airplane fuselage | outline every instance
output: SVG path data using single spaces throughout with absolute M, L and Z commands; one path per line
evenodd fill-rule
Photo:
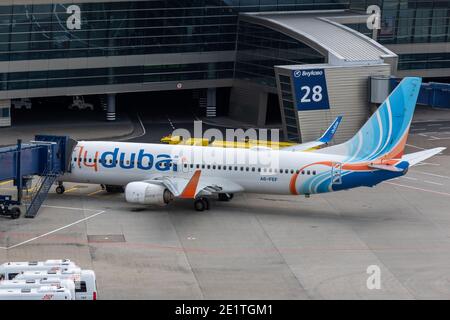
M 80 141 L 73 151 L 71 161 L 71 170 L 62 177 L 61 181 L 124 186 L 131 182 L 151 180 L 162 176 L 191 178 L 194 173 L 200 170 L 202 177 L 213 177 L 217 179 L 224 179 L 242 187 L 241 192 L 291 195 L 319 193 L 342 190 L 362 186 L 372 186 L 382 181 L 403 175 L 407 169 L 406 163 L 402 172 L 390 172 L 370 168 L 364 165 L 346 164 L 344 156 L 305 152 L 270 150 L 266 148 L 252 149 L 222 148 L 176 145 L 110 142 L 92 142 Z M 235 187 L 230 190 L 223 189 L 222 192 L 236 192 Z M 397 165 L 402 168 L 402 162 Z

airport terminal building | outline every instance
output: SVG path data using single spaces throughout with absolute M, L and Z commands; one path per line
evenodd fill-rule
M 116 0 L 4 0 L 0 5 L 0 117 L 7 119 L 10 115 L 11 102 L 16 99 L 84 95 L 107 95 L 109 119 L 114 119 L 117 95 L 122 93 L 192 90 L 205 110 L 205 115 L 215 115 L 218 105 L 231 117 L 262 127 L 268 125 L 272 113 L 279 112 L 285 138 L 292 141 L 302 141 L 320 133 L 335 116 L 342 114 L 353 121 L 344 124 L 339 134 L 342 139 L 352 134 L 367 117 L 371 102 L 377 103 L 377 94 L 383 95 L 384 80 L 389 77 L 420 76 L 430 78 L 448 77 L 450 73 L 450 1 L 384 0 L 189 0 L 172 1 L 140 0 L 129 1 Z M 379 8 L 379 28 L 371 28 L 368 22 L 378 10 L 367 11 L 372 4 Z M 370 78 L 375 79 L 375 94 L 369 93 Z

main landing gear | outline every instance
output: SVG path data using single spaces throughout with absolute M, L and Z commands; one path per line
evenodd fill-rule
M 196 211 L 200 211 L 209 210 L 210 208 L 210 204 L 209 199 L 205 198 L 199 198 L 194 201 L 194 207 Z
M 228 193 L 219 193 L 218 196 L 218 200 L 221 201 L 225 201 L 223 202 L 230 201 L 233 197 L 235 195 Z

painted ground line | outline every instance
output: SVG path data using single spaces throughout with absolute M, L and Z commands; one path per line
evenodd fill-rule
M 9 247 L 0 247 L 0 249 L 8 250 L 13 249 L 41 238 L 48 236 L 52 234 L 68 228 L 75 225 L 93 218 L 97 216 L 106 212 L 107 211 L 101 211 L 85 218 L 81 219 L 62 227 L 56 229 L 46 233 L 30 239 L 17 244 L 13 245 Z

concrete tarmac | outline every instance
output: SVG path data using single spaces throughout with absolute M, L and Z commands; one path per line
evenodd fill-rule
M 82 268 L 93 269 L 97 275 L 99 299 L 450 299 L 450 153 L 447 149 L 442 155 L 438 155 L 411 169 L 408 175 L 372 188 L 363 188 L 321 195 L 314 195 L 310 198 L 253 194 L 236 195 L 231 202 L 213 201 L 211 211 L 194 212 L 192 201 L 176 201 L 165 207 L 149 207 L 125 203 L 123 194 L 108 194 L 96 185 L 66 184 L 66 194 L 58 195 L 52 191 L 36 219 L 0 220 L 0 262 L 68 258 L 77 262 Z M 450 140 L 440 133 L 431 138 L 429 128 L 412 133 L 408 141 L 407 153 L 438 146 L 450 146 Z M 367 284 L 370 268 L 380 268 L 381 289 L 369 289 Z M 11 182 L 0 184 L 0 193 L 6 193 L 12 190 Z M 421 125 L 412 130 L 423 129 Z

